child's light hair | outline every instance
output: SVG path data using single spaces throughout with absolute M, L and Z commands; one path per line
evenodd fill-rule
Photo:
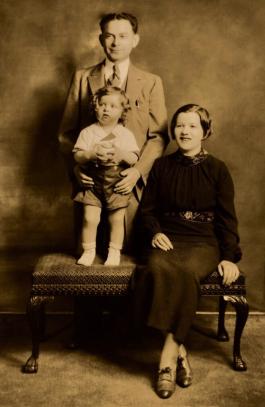
M 96 109 L 98 104 L 103 96 L 110 95 L 117 95 L 120 97 L 120 101 L 123 108 L 123 111 L 119 120 L 121 124 L 125 125 L 126 121 L 126 115 L 128 111 L 130 108 L 130 104 L 129 99 L 124 91 L 118 87 L 108 85 L 102 88 L 101 88 L 95 93 L 94 98 L 93 100 L 95 109 Z

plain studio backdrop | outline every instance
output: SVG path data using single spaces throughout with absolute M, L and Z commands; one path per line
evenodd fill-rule
M 264 0 L 165 0 L 161 1 L 53 0 L 0 0 L 0 39 L 1 55 L 0 72 L 1 76 L 0 89 L 1 116 L 0 129 L 0 206 L 0 248 L 3 253 L 10 253 L 15 263 L 18 254 L 41 250 L 68 249 L 73 243 L 72 202 L 70 198 L 71 189 L 64 164 L 58 148 L 57 133 L 64 103 L 74 68 L 93 65 L 104 58 L 98 40 L 99 31 L 98 22 L 103 13 L 117 11 L 131 12 L 139 18 L 141 42 L 132 55 L 133 62 L 140 67 L 161 76 L 164 84 L 169 119 L 178 106 L 191 102 L 200 104 L 209 110 L 213 117 L 214 133 L 207 143 L 208 150 L 227 163 L 234 180 L 236 193 L 236 203 L 243 256 L 241 267 L 247 275 L 248 297 L 252 309 L 264 310 L 264 241 L 265 233 L 264 216 L 264 104 Z M 1 311 L 23 311 L 29 288 L 29 271 L 23 272 L 23 263 L 9 268 L 1 267 L 0 280 L 5 289 L 0 301 Z M 168 152 L 174 147 L 171 143 Z

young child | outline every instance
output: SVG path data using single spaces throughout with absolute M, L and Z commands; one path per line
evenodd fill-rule
M 132 132 L 123 126 L 126 114 L 129 108 L 129 101 L 125 93 L 119 87 L 107 86 L 97 91 L 94 99 L 97 122 L 83 129 L 77 140 L 73 150 L 75 161 L 82 166 L 82 170 L 93 178 L 94 186 L 77 193 L 74 200 L 84 204 L 84 216 L 82 234 L 82 240 L 83 254 L 76 263 L 87 266 L 93 263 L 96 252 L 96 234 L 103 205 L 107 209 L 110 228 L 110 240 L 107 259 L 104 265 L 120 265 L 120 254 L 124 237 L 124 223 L 125 209 L 128 205 L 130 194 L 123 194 L 115 193 L 113 189 L 116 183 L 122 179 L 120 172 L 126 168 L 134 165 L 139 158 L 139 148 Z

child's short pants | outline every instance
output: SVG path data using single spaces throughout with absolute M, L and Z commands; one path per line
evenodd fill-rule
M 82 171 L 93 179 L 94 183 L 92 187 L 84 189 L 78 192 L 73 200 L 81 203 L 99 207 L 103 207 L 109 210 L 113 210 L 127 207 L 129 203 L 130 194 L 123 195 L 119 193 L 115 193 L 113 189 L 117 182 L 124 178 L 119 173 L 125 169 L 125 167 L 118 165 L 108 166 L 98 165 L 94 163 L 90 163 L 84 167 L 82 165 Z

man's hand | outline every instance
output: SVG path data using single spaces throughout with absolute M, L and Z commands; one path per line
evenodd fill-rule
M 80 186 L 85 187 L 91 187 L 95 184 L 94 183 L 93 179 L 82 172 L 80 166 L 76 165 L 74 168 L 74 173 L 77 179 Z
M 172 243 L 168 237 L 165 234 L 161 233 L 156 233 L 153 238 L 151 243 L 152 245 L 152 247 L 162 249 L 160 250 L 167 251 L 173 249 L 173 247 Z
M 124 178 L 116 184 L 114 188 L 114 192 L 122 194 L 129 194 L 133 189 L 141 175 L 139 171 L 135 168 L 133 166 L 122 171 L 121 174 Z
M 240 273 L 239 274 L 239 270 L 236 264 L 232 262 L 226 260 L 222 260 L 219 264 L 218 266 L 218 270 L 220 274 L 223 278 L 223 284 L 225 285 L 229 285 L 233 282 L 236 281 Z

